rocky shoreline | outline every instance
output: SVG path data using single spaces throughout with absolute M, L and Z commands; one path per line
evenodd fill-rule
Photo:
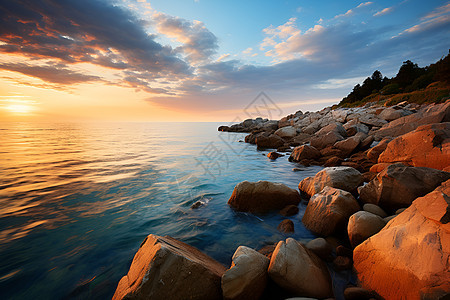
M 283 151 L 289 155 L 289 160 L 305 166 L 320 165 L 326 167 L 313 177 L 306 178 L 299 183 L 297 191 L 282 184 L 264 181 L 238 183 L 230 195 L 228 203 L 232 209 L 257 214 L 278 211 L 285 216 L 296 215 L 300 201 L 307 201 L 307 207 L 301 222 L 310 230 L 320 237 L 305 244 L 290 238 L 257 251 L 245 246 L 238 247 L 232 258 L 232 265 L 226 267 L 193 247 L 169 237 L 148 236 L 136 254 L 127 275 L 120 280 L 113 299 L 283 299 L 295 297 L 299 299 L 450 299 L 450 99 L 444 103 L 421 106 L 404 102 L 392 107 L 385 107 L 374 103 L 358 108 L 326 108 L 318 112 L 297 112 L 278 121 L 259 118 L 246 120 L 239 124 L 219 127 L 219 131 L 248 132 L 245 142 L 257 145 L 258 149 L 277 149 L 267 155 L 271 159 L 277 159 Z M 335 288 L 333 274 L 352 271 L 357 280 L 357 286 L 347 286 L 343 292 Z M 295 227 L 291 219 L 285 219 L 277 229 L 288 233 Z

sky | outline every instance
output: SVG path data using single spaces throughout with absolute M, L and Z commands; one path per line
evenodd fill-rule
M 385 76 L 394 77 L 402 63 L 409 59 L 423 67 L 447 55 L 450 47 L 450 1 L 417 0 L 387 1 L 284 0 L 280 1 L 155 0 L 0 0 L 0 121 L 235 121 L 258 115 L 275 119 L 299 110 L 312 112 L 337 103 L 377 68 Z

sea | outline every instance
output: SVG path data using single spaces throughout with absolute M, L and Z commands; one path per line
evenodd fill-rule
M 283 183 L 297 190 L 298 183 L 306 177 L 315 175 L 321 168 L 317 166 L 305 167 L 289 162 L 287 155 L 271 162 L 267 157 L 268 151 L 258 151 L 255 146 L 243 142 L 245 133 L 218 132 L 217 127 L 223 123 L 21 123 L 0 123 L 0 299 L 110 299 L 121 277 L 126 275 L 134 255 L 145 237 L 150 234 L 171 236 L 199 249 L 228 267 L 234 252 L 238 246 L 243 245 L 257 249 L 291 237 L 301 241 L 307 241 L 316 237 L 300 223 L 306 206 L 302 202 L 299 214 L 291 217 L 295 225 L 295 233 L 288 236 L 277 231 L 277 225 L 285 218 L 278 214 L 256 215 L 234 211 L 226 204 L 238 182 L 264 180 Z M 199 208 L 191 208 L 196 202 Z

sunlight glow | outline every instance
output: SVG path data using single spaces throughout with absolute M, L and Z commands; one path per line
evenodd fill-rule
M 5 107 L 8 111 L 15 113 L 26 114 L 32 111 L 33 110 L 32 106 L 21 104 L 11 104 Z

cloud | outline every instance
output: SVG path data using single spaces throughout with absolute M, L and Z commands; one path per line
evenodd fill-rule
M 194 63 L 198 63 L 208 61 L 212 55 L 216 54 L 218 47 L 218 41 L 216 36 L 208 30 L 202 22 L 198 21 L 191 21 L 158 12 L 153 15 L 154 20 L 158 32 L 175 39 L 183 45 L 178 49 L 182 51 L 187 55 L 188 60 Z
M 382 9 L 384 10 L 379 11 L 372 15 L 375 17 L 382 16 L 387 14 L 393 11 L 393 7 L 388 7 L 386 8 Z
M 368 2 L 364 2 L 359 4 L 357 7 L 358 8 L 364 7 L 370 5 L 374 3 L 369 1 Z
M 436 18 L 450 13 L 450 2 L 446 4 L 435 9 L 435 10 L 421 18 L 421 20 L 434 19 Z
M 89 75 L 73 71 L 61 65 L 53 65 L 35 66 L 23 63 L 0 63 L 0 69 L 17 72 L 33 77 L 38 78 L 46 82 L 52 83 L 60 85 L 68 85 L 75 84 L 98 81 L 103 81 L 103 79 L 97 76 Z
M 347 10 L 347 12 L 343 14 L 336 15 L 334 18 L 334 19 L 338 19 L 344 17 L 348 17 L 352 16 L 358 11 L 365 7 L 370 5 L 374 3 L 372 2 L 368 1 L 370 2 L 363 2 L 359 4 L 359 5 L 352 9 Z
M 129 11 L 116 5 L 112 5 L 100 0 L 57 1 L 53 0 L 19 0 L 4 2 L 0 8 L 0 16 L 2 23 L 0 30 L 0 52 L 25 55 L 35 60 L 41 58 L 52 59 L 67 64 L 73 64 L 83 62 L 119 70 L 147 71 L 152 73 L 154 79 L 169 76 L 176 78 L 182 78 L 190 75 L 192 71 L 190 65 L 183 61 L 171 47 L 164 46 L 155 41 L 156 35 L 150 35 L 145 31 L 141 21 Z

